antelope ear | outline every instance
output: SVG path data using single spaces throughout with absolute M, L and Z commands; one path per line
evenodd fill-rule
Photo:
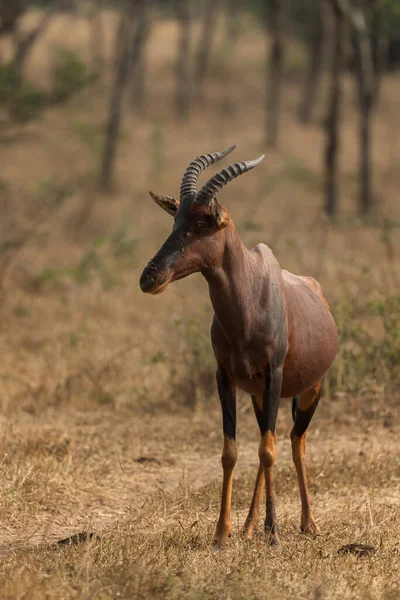
M 218 229 L 221 229 L 227 226 L 230 220 L 230 215 L 228 211 L 217 201 L 216 197 L 213 197 L 210 205 L 212 214 L 216 223 Z
M 174 217 L 179 206 L 179 202 L 173 198 L 168 196 L 162 196 L 152 193 L 154 192 L 149 191 L 151 198 L 162 208 L 168 213 Z

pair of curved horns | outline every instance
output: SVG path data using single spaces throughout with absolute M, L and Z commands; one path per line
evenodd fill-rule
M 205 205 L 210 204 L 213 198 L 221 188 L 233 179 L 257 166 L 263 159 L 265 155 L 262 155 L 255 160 L 238 162 L 222 170 L 215 175 L 197 192 L 197 181 L 201 173 L 210 165 L 222 159 L 235 149 L 236 144 L 227 149 L 219 152 L 199 156 L 191 162 L 184 174 L 180 189 L 180 203 L 190 203 L 194 200 Z

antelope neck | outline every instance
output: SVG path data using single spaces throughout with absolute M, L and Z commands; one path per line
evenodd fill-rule
M 252 334 L 253 317 L 254 313 L 250 308 L 258 303 L 253 293 L 259 288 L 258 283 L 260 279 L 260 265 L 257 254 L 248 250 L 244 245 L 232 223 L 227 228 L 225 245 L 222 264 L 206 270 L 202 273 L 209 285 L 209 294 L 214 310 L 216 318 L 228 341 L 233 348 L 243 348 L 250 341 Z

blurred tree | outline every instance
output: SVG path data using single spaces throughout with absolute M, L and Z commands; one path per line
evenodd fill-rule
M 238 105 L 235 92 L 237 83 L 237 67 L 238 63 L 237 48 L 242 28 L 242 20 L 244 13 L 244 4 L 243 0 L 225 0 L 225 18 L 226 22 L 224 43 L 223 50 L 225 61 L 223 76 L 224 78 L 223 84 L 224 92 L 221 101 L 221 110 L 224 116 L 228 118 L 234 114 Z
M 103 0 L 92 0 L 89 9 L 88 18 L 91 29 L 91 44 L 92 66 L 92 70 L 95 76 L 100 76 L 104 71 L 105 59 L 104 55 L 105 37 L 103 20 L 102 16 Z
M 377 102 L 380 90 L 381 77 L 386 67 L 385 63 L 386 63 L 385 55 L 387 55 L 387 28 L 385 28 L 384 17 L 384 0 L 370 0 L 371 15 L 370 19 L 371 25 L 371 46 L 373 65 L 375 75 L 374 92 L 374 102 Z
M 333 217 L 337 214 L 339 177 L 338 168 L 339 146 L 339 132 L 342 96 L 342 83 L 341 83 L 344 60 L 345 24 L 345 17 L 340 0 L 331 0 L 330 3 L 334 18 L 334 51 L 330 87 L 328 112 L 326 122 L 325 176 L 325 210 L 328 216 Z
M 361 3 L 357 0 L 351 4 L 342 0 L 351 25 L 352 36 L 355 55 L 355 70 L 358 86 L 358 96 L 360 115 L 359 150 L 360 154 L 359 183 L 359 209 L 361 214 L 366 215 L 370 210 L 373 203 L 372 178 L 371 141 L 372 131 L 371 122 L 375 93 L 375 88 L 377 79 L 373 64 L 371 42 L 364 10 Z
M 382 27 L 384 31 L 387 46 L 386 57 L 388 69 L 392 71 L 398 69 L 400 65 L 400 4 L 398 0 L 381 0 L 383 3 L 383 18 L 382 16 L 383 23 Z
M 126 9 L 121 12 L 120 21 L 117 27 L 115 70 L 115 78 L 110 100 L 108 120 L 106 128 L 106 138 L 101 165 L 100 182 L 100 188 L 105 192 L 112 191 L 117 145 L 121 124 L 124 92 L 128 81 L 130 68 L 132 64 L 133 39 L 135 28 L 135 10 L 137 3 L 135 0 L 130 0 Z
M 226 0 L 226 4 L 225 9 L 227 21 L 227 35 L 230 46 L 234 47 L 238 42 L 241 30 L 241 19 L 245 3 L 243 0 Z
M 150 36 L 151 24 L 151 0 L 137 0 L 136 5 L 136 24 L 133 38 L 133 42 L 131 67 L 132 105 L 138 112 L 142 113 L 145 105 L 146 66 L 146 44 Z
M 283 79 L 284 39 L 284 0 L 268 0 L 266 14 L 266 29 L 270 43 L 268 51 L 266 85 L 266 144 L 270 147 L 276 147 L 278 139 L 280 111 L 281 107 L 281 91 Z
M 15 0 L 11 3 L 10 0 L 0 0 L 0 35 L 8 34 L 12 34 L 16 32 L 18 20 L 26 9 L 25 2 L 22 0 Z
M 176 0 L 177 16 L 180 29 L 180 35 L 178 45 L 176 68 L 176 111 L 178 119 L 187 120 L 189 117 L 191 101 L 191 85 L 190 62 L 190 46 L 191 24 L 191 17 L 190 2 L 187 0 Z
M 125 31 L 126 23 L 124 18 L 120 18 L 117 25 L 115 33 L 114 42 L 113 68 L 113 72 L 114 71 L 118 70 L 118 66 L 120 62 L 120 58 L 123 51 L 124 46 L 125 42 Z M 122 7 L 124 8 L 119 10 L 127 11 L 127 7 Z
M 25 33 L 19 32 L 19 21 L 23 14 L 28 9 L 28 3 L 23 0 L 0 0 L 0 34 L 12 34 L 14 39 L 15 45 L 14 56 L 12 60 L 14 70 L 20 72 L 27 57 L 38 39 L 44 32 L 49 24 L 52 17 L 62 7 L 67 5 L 72 0 L 54 0 L 45 6 L 38 23 L 38 24 L 29 31 Z
M 201 34 L 198 48 L 195 57 L 194 74 L 194 78 L 196 90 L 196 96 L 197 100 L 201 100 L 204 95 L 204 84 L 209 65 L 212 45 L 214 40 L 215 31 L 217 22 L 217 15 L 221 4 L 221 0 L 206 0 L 204 11 Z
M 326 0 L 317 0 L 316 5 L 313 3 L 310 15 L 312 21 L 310 34 L 307 41 L 309 57 L 308 66 L 308 72 L 306 76 L 303 93 L 300 104 L 299 111 L 300 121 L 306 124 L 310 122 L 312 118 L 316 100 L 318 96 L 324 64 L 326 57 L 326 44 L 328 36 L 328 24 L 327 5 Z

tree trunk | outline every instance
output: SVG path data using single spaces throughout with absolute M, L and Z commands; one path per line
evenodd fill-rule
M 26 8 L 21 0 L 15 0 L 11 2 L 8 0 L 0 0 L 0 35 L 13 34 L 16 30 L 18 21 L 21 16 Z
M 113 72 L 117 71 L 123 51 L 125 43 L 125 39 L 126 19 L 127 11 L 124 11 L 121 16 L 116 27 L 115 35 L 114 40 L 114 52 L 112 64 Z M 131 6 L 131 10 L 133 10 L 132 5 Z
M 196 88 L 196 96 L 199 101 L 204 97 L 204 84 L 209 65 L 212 45 L 213 43 L 217 20 L 217 15 L 220 3 L 220 0 L 207 0 L 203 20 L 201 36 L 195 59 L 194 77 Z
M 15 55 L 13 59 L 14 68 L 19 72 L 21 72 L 24 64 L 35 43 L 44 32 L 48 26 L 52 17 L 59 9 L 65 5 L 68 5 L 69 0 L 53 0 L 44 10 L 37 26 L 28 33 L 23 35 L 18 41 Z
M 370 210 L 373 204 L 372 179 L 371 140 L 372 133 L 371 120 L 373 105 L 375 84 L 371 46 L 365 16 L 362 8 L 359 6 L 348 9 L 351 11 L 351 17 L 352 35 L 354 44 L 355 58 L 355 65 L 358 88 L 358 95 L 360 115 L 359 148 L 360 153 L 359 182 L 359 210 L 362 215 L 366 215 Z
M 302 97 L 299 109 L 299 117 L 301 122 L 305 124 L 310 123 L 312 119 L 316 101 L 320 88 L 321 80 L 326 56 L 327 20 L 326 10 L 327 6 L 325 0 L 320 0 L 317 4 L 315 20 L 309 42 L 309 57 L 308 72 L 306 78 Z
M 283 0 L 271 0 L 271 13 L 267 21 L 267 29 L 271 38 L 271 41 L 267 63 L 267 77 L 266 120 L 266 143 L 268 147 L 276 147 L 278 139 L 283 72 L 283 62 L 284 54 L 283 41 L 284 19 L 284 11 Z
M 177 15 L 180 28 L 180 36 L 178 46 L 176 69 L 176 111 L 178 119 L 183 120 L 188 120 L 190 111 L 191 99 L 190 62 L 190 44 L 191 22 L 190 6 L 188 0 L 177 0 Z
M 91 45 L 92 65 L 92 69 L 95 76 L 99 76 L 103 73 L 105 61 L 104 52 L 105 41 L 103 20 L 102 13 L 102 2 L 97 3 L 96 0 L 93 0 L 88 17 L 91 29 Z
M 227 34 L 228 40 L 230 45 L 236 46 L 240 36 L 241 24 L 241 16 L 244 5 L 243 0 L 227 0 L 226 6 L 227 30 Z
M 360 97 L 360 178 L 359 201 L 359 210 L 361 215 L 367 215 L 370 211 L 373 205 L 372 176 L 372 161 L 371 157 L 372 141 L 371 113 L 372 111 L 372 98 L 364 94 L 362 100 Z
M 385 50 L 387 43 L 385 44 L 383 10 L 383 0 L 370 0 L 371 8 L 371 47 L 374 72 L 374 105 L 378 102 L 380 91 L 381 77 L 387 65 L 385 65 Z
M 106 129 L 106 138 L 102 161 L 100 177 L 100 189 L 105 192 L 110 192 L 113 186 L 114 170 L 117 146 L 122 116 L 123 99 L 128 79 L 130 67 L 132 63 L 132 44 L 134 28 L 134 0 L 131 0 L 128 9 L 121 14 L 121 21 L 117 29 L 121 35 L 121 40 L 117 36 L 116 43 L 116 50 L 117 54 L 115 78 L 110 101 L 108 121 Z
M 236 70 L 238 62 L 237 53 L 237 46 L 239 41 L 240 35 L 241 17 L 243 13 L 244 5 L 243 0 L 226 0 L 226 5 L 225 9 L 226 15 L 226 30 L 225 51 L 224 55 L 226 56 L 224 74 L 224 80 L 223 85 L 224 93 L 221 102 L 221 110 L 224 117 L 230 118 L 234 115 L 237 104 L 236 97 L 237 74 Z
M 146 43 L 150 35 L 151 17 L 150 12 L 151 4 L 151 0 L 137 0 L 136 5 L 136 23 L 133 41 L 131 68 L 132 98 L 132 106 L 141 114 L 144 110 L 145 102 L 146 54 L 145 56 Z
M 343 67 L 343 51 L 345 28 L 345 21 L 343 12 L 339 2 L 331 0 L 334 17 L 334 54 L 333 59 L 328 112 L 326 123 L 326 134 L 327 132 L 325 155 L 325 211 L 329 217 L 334 217 L 337 213 L 339 192 L 338 188 L 339 184 L 338 162 L 339 154 L 339 132 L 341 108 L 342 96 L 342 84 L 341 79 Z

